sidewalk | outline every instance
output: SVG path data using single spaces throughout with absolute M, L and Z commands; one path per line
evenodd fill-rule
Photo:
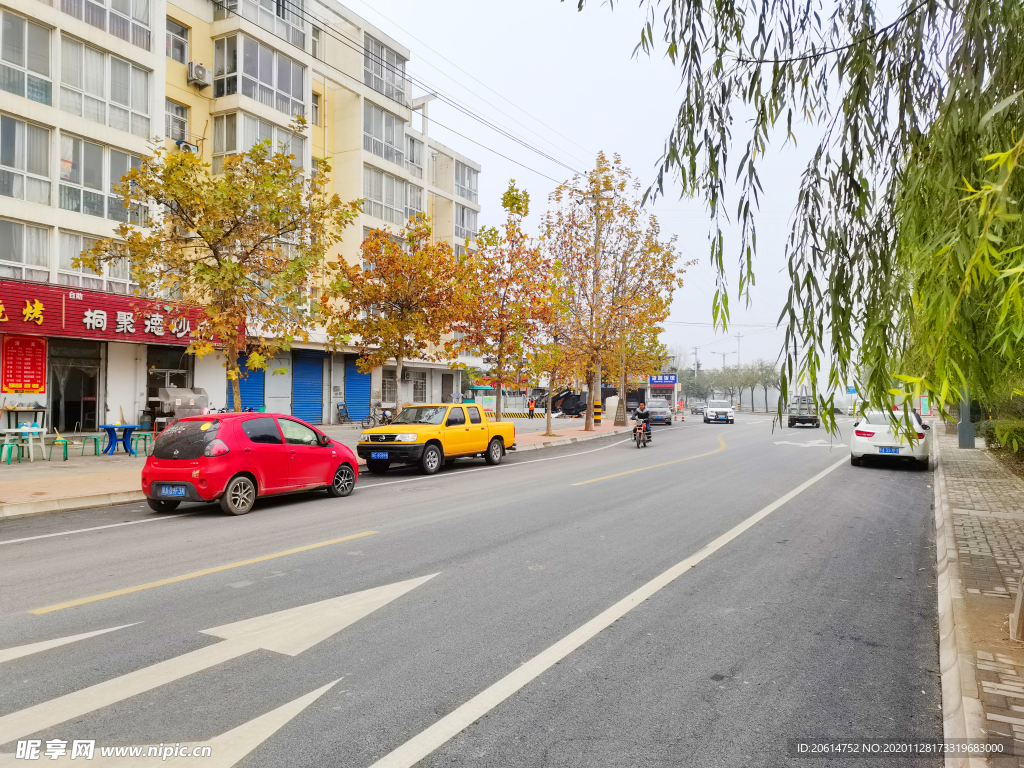
M 82 457 L 80 445 L 70 445 L 68 462 L 61 461 L 60 451 L 54 450 L 54 461 L 45 461 L 36 456 L 35 462 L 0 464 L 0 518 L 17 517 L 139 501 L 145 498 L 140 488 L 140 475 L 146 457 L 131 457 L 122 452 L 112 456 L 93 456 L 91 445 Z M 517 431 L 516 447 L 518 451 L 527 451 L 577 442 L 629 430 L 629 426 L 615 428 L 611 420 L 607 420 L 593 432 L 584 432 L 582 419 L 559 419 L 552 422 L 558 437 L 545 437 L 539 432 L 524 434 Z M 355 451 L 361 431 L 360 427 L 327 425 L 322 429 L 327 435 Z
M 963 737 L 993 740 L 1014 739 L 1016 756 L 971 761 L 970 765 L 1024 767 L 1024 644 L 1010 640 L 1009 620 L 1024 567 L 1024 483 L 984 449 L 960 450 L 956 435 L 941 434 L 942 422 L 934 425 L 939 463 L 935 474 L 937 541 L 939 547 L 940 659 L 943 675 L 943 714 L 947 737 Z M 948 578 L 947 616 L 943 612 L 945 574 Z

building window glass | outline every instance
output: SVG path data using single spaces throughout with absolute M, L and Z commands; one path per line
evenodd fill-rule
M 397 395 L 396 374 L 396 370 L 382 370 L 382 402 L 389 403 L 397 403 Z
M 277 126 L 244 113 L 233 113 L 214 117 L 214 139 L 212 168 L 214 173 L 221 173 L 223 169 L 223 160 L 225 156 L 248 151 L 259 142 L 270 141 L 274 152 L 285 152 L 294 156 L 293 167 L 300 168 L 304 166 L 305 138 L 293 133 L 286 128 Z
M 60 106 L 62 110 L 117 129 L 130 132 L 143 138 L 150 138 L 149 101 L 150 73 L 125 60 L 90 47 L 68 37 L 62 37 L 61 85 Z M 109 81 L 109 99 L 106 91 Z
M 419 213 L 424 212 L 423 201 L 423 195 L 424 191 L 422 188 L 409 184 L 407 186 L 408 194 L 407 198 L 406 215 L 407 220 Z
M 364 150 L 372 153 L 390 162 L 404 166 L 405 156 L 403 148 L 405 123 L 399 118 L 381 109 L 366 101 L 364 105 L 364 135 L 363 146 Z
M 49 278 L 48 229 L 41 228 L 7 220 L 0 220 L 0 276 L 11 278 L 46 282 Z
M 87 250 L 99 239 L 61 231 L 59 247 L 58 280 L 60 284 L 95 290 L 105 290 L 123 295 L 133 293 L 138 286 L 130 282 L 130 268 L 126 259 L 120 259 L 104 263 L 100 271 L 95 271 L 83 265 L 77 267 L 73 266 L 74 259 L 80 257 L 83 251 Z
M 455 167 L 455 193 L 474 202 L 478 202 L 478 171 L 456 160 Z
M 364 38 L 364 83 L 369 87 L 402 105 L 406 105 L 406 59 L 368 35 Z
M 4 10 L 0 27 L 0 89 L 48 105 L 51 101 L 49 29 Z
M 324 59 L 322 32 L 318 27 L 312 27 L 312 42 L 311 51 L 312 55 L 315 59 L 322 60 Z
M 477 233 L 477 212 L 473 209 L 457 204 L 455 206 L 455 236 L 469 240 L 475 238 Z
M 220 39 L 215 42 L 214 79 L 214 98 L 239 92 L 246 96 L 286 114 L 299 116 L 305 114 L 303 84 L 305 68 L 291 59 L 251 38 L 239 35 Z M 242 64 L 240 73 L 237 60 L 239 46 L 242 51 Z
M 109 11 L 103 2 L 96 3 L 91 0 L 58 0 L 61 11 L 100 29 L 106 30 L 120 39 L 147 50 L 151 50 L 151 33 L 148 28 L 150 15 L 149 0 L 110 0 Z M 53 5 L 57 6 L 58 1 L 54 0 Z
M 145 219 L 145 208 L 134 205 L 131 211 L 125 208 L 123 198 L 115 193 L 115 188 L 131 168 L 141 168 L 142 158 L 72 136 L 61 134 L 61 159 L 59 204 L 62 209 L 123 222 L 143 224 Z
M 165 134 L 168 139 L 179 141 L 188 141 L 188 108 L 168 99 L 165 102 Z
M 6 116 L 0 116 L 0 195 L 48 205 L 50 201 L 49 160 L 49 130 L 41 127 Z
M 214 20 L 226 19 L 234 12 L 300 49 L 305 49 L 305 41 L 304 4 L 303 0 L 218 0 L 214 6 Z
M 412 371 L 411 375 L 413 387 L 413 402 L 418 403 L 423 403 L 427 402 L 426 394 L 427 392 L 427 376 L 426 372 L 422 372 Z
M 406 168 L 411 175 L 417 178 L 423 179 L 423 142 L 416 139 L 411 136 L 407 136 L 406 151 Z
M 320 125 L 320 94 L 314 93 L 312 95 L 312 111 L 311 115 L 312 119 L 312 124 L 318 126 Z
M 391 175 L 370 166 L 364 166 L 363 193 L 365 200 L 363 212 L 384 220 L 389 223 L 401 226 L 406 222 L 405 212 L 406 190 L 406 182 Z
M 188 42 L 189 32 L 188 28 L 167 17 L 166 22 L 166 56 L 171 59 L 183 64 L 187 64 L 188 60 Z

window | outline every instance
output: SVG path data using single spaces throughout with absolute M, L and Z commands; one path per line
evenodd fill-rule
M 424 212 L 423 201 L 423 189 L 410 184 L 407 186 L 408 194 L 406 210 L 406 220 L 410 219 L 418 213 Z
M 364 105 L 364 134 L 363 149 L 393 163 L 404 166 L 405 158 L 403 149 L 404 141 L 404 121 L 366 101 Z
M 369 36 L 365 36 L 364 45 L 364 84 L 400 104 L 406 105 L 406 83 L 405 74 L 406 60 L 391 49 Z
M 370 166 L 364 166 L 363 195 L 366 200 L 363 209 L 365 213 L 382 219 L 387 222 L 401 226 L 406 222 L 405 212 L 406 188 L 406 182 L 391 175 Z
M 304 0 L 218 0 L 214 6 L 214 20 L 226 19 L 234 12 L 301 49 L 305 50 Z
M 310 428 L 297 422 L 283 418 L 278 421 L 286 443 L 290 445 L 302 445 L 315 446 L 319 444 L 316 432 Z
M 397 403 L 396 370 L 382 370 L 382 402 L 389 403 Z
M 47 105 L 51 104 L 49 29 L 6 11 L 2 15 L 2 26 L 0 32 L 0 89 Z
M 273 444 L 278 445 L 283 444 L 282 438 L 274 419 L 270 417 L 261 417 L 247 420 L 242 422 L 242 428 L 245 434 L 251 442 L 263 444 Z
M 468 413 L 470 422 L 473 424 L 481 424 L 481 417 L 479 409 L 475 406 L 465 406 Z
M 413 403 L 423 403 L 427 402 L 427 376 L 426 372 L 413 371 L 411 375 L 413 387 Z
M 109 13 L 103 1 L 97 2 L 90 0 L 60 0 L 60 10 L 97 28 L 106 30 L 125 41 L 147 50 L 151 50 L 151 34 L 149 28 L 149 0 L 109 0 L 110 9 Z
M 239 35 L 220 39 L 215 42 L 214 79 L 214 98 L 239 92 L 268 106 L 289 115 L 305 115 L 304 100 L 304 67 L 278 52 L 251 38 Z M 237 60 L 240 47 L 242 54 L 242 64 L 240 74 Z
M 314 93 L 312 95 L 312 111 L 311 116 L 312 124 L 318 126 L 320 125 L 320 94 Z
M 6 220 L 0 220 L 0 277 L 31 280 L 44 282 L 49 281 L 48 230 L 46 229 Z
M 322 35 L 322 31 L 316 27 L 312 27 L 312 40 L 311 51 L 312 55 L 315 59 L 322 60 L 324 59 L 324 53 Z
M 409 173 L 417 178 L 423 179 L 423 142 L 416 139 L 411 136 L 407 136 L 406 149 L 406 167 Z
M 79 257 L 83 251 L 91 247 L 99 239 L 65 232 L 61 232 L 60 238 L 58 283 L 62 284 L 96 290 L 105 290 L 105 283 L 102 274 L 83 266 L 73 267 L 73 260 Z M 119 293 L 125 293 L 126 283 L 122 283 L 122 289 Z
M 124 206 L 123 197 L 114 193 L 114 189 L 131 168 L 139 168 L 142 164 L 142 158 L 75 137 L 61 134 L 61 157 L 59 205 L 63 209 L 124 222 L 129 221 L 136 224 L 144 223 L 145 209 L 135 205 L 130 212 Z M 106 170 L 104 160 L 105 154 L 107 163 Z
M 168 99 L 165 102 L 165 135 L 168 139 L 175 140 L 188 141 L 188 108 Z
M 150 73 L 125 60 L 90 47 L 68 37 L 62 37 L 61 85 L 60 106 L 62 110 L 117 129 L 130 132 L 143 138 L 150 138 L 149 101 Z M 109 100 L 106 94 L 109 81 Z M 109 74 L 107 65 L 109 58 Z
M 478 171 L 456 160 L 455 167 L 455 192 L 459 195 L 475 202 L 478 202 Z
M 446 426 L 463 426 L 466 422 L 465 415 L 463 409 L 460 407 L 453 407 L 449 412 L 446 422 Z
M 171 59 L 183 64 L 187 64 L 188 60 L 188 44 L 189 32 L 188 28 L 167 17 L 166 22 L 166 56 Z
M 475 238 L 477 233 L 477 212 L 473 209 L 457 204 L 455 206 L 455 236 L 469 240 Z
M 302 168 L 304 164 L 305 138 L 292 133 L 288 129 L 277 126 L 244 113 L 232 113 L 214 117 L 213 173 L 221 173 L 223 168 L 223 157 L 240 152 L 247 152 L 259 142 L 270 141 L 275 152 L 282 151 L 294 155 L 293 166 Z
M 50 201 L 49 160 L 49 130 L 5 116 L 0 116 L 0 195 L 48 205 Z

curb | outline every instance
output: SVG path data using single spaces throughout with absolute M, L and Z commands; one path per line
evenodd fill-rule
M 934 512 L 936 539 L 938 620 L 943 730 L 944 740 L 970 738 L 983 740 L 985 736 L 985 713 L 981 702 L 976 696 L 977 687 L 972 657 L 960 651 L 962 642 L 964 606 L 958 555 L 956 548 L 951 511 L 945 487 L 945 476 L 938 450 L 938 440 L 933 440 L 933 451 L 936 467 L 934 475 Z M 965 757 L 945 757 L 945 768 L 966 768 L 988 763 Z
M 13 519 L 45 514 L 136 502 L 145 500 L 147 496 L 140 490 L 128 491 L 68 498 L 16 503 L 0 504 L 0 519 Z M 627 427 L 616 431 L 578 437 L 560 439 L 517 447 L 516 452 L 528 451 L 580 442 L 620 434 L 631 429 Z M 359 467 L 365 467 L 365 461 L 358 459 Z

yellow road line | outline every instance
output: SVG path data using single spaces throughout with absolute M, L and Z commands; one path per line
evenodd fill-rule
M 258 563 L 372 535 L 380 533 L 376 531 L 369 531 L 290 549 L 245 560 L 205 569 L 186 574 L 112 591 L 31 610 L 30 613 L 40 615 L 132 593 L 179 582 L 239 567 Z
M 632 474 L 679 463 L 715 454 L 722 451 L 726 448 L 726 444 L 719 434 L 720 447 L 714 451 L 658 464 L 642 468 L 631 470 L 589 480 L 576 483 L 572 486 L 578 486 Z

